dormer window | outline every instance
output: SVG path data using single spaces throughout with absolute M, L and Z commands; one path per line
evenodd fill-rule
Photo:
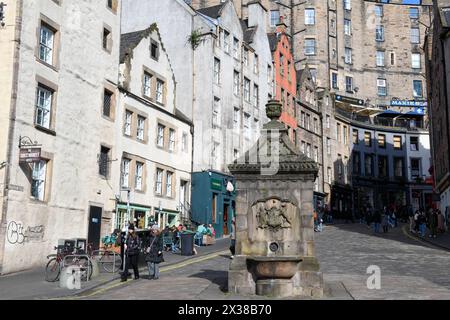
M 159 57 L 159 45 L 156 41 L 152 40 L 151 39 L 150 50 L 151 58 L 152 58 L 157 61 L 158 61 Z

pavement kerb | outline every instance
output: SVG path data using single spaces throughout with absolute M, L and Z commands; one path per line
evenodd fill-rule
M 407 230 L 408 226 L 409 225 L 405 225 L 402 229 L 403 233 L 410 238 L 423 243 L 427 244 L 443 249 L 447 251 L 450 251 L 450 248 L 433 242 L 429 240 L 426 238 L 419 237 L 419 236 Z
M 113 278 L 88 288 L 86 288 L 72 295 L 65 296 L 48 299 L 49 300 L 74 300 L 94 296 L 102 292 L 121 286 L 131 283 L 133 281 L 120 282 L 102 289 L 94 291 L 93 293 L 86 295 L 82 295 L 85 293 L 99 288 L 100 287 L 105 286 L 115 281 L 121 279 L 119 274 Z M 229 249 L 223 250 L 215 251 L 195 256 L 187 256 L 183 259 L 176 262 L 170 263 L 160 268 L 160 273 L 162 273 L 175 269 L 183 267 L 187 265 L 203 261 L 214 258 L 222 254 L 225 254 L 229 252 Z M 139 272 L 144 272 L 147 270 L 146 266 L 139 269 Z

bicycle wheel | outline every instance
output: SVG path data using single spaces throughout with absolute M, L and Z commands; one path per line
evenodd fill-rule
M 78 265 L 80 266 L 81 270 L 81 281 L 86 281 L 91 278 L 93 271 L 93 266 L 91 260 L 85 257 L 80 257 L 78 260 Z M 88 273 L 89 270 L 89 275 Z M 89 265 L 89 269 L 88 267 Z
M 121 264 L 121 260 L 120 255 L 115 255 L 111 253 L 106 252 L 100 257 L 99 262 L 102 266 L 102 267 L 106 272 L 113 273 L 120 269 Z
M 59 262 L 56 258 L 52 258 L 47 264 L 46 266 L 45 273 L 45 277 L 46 281 L 50 282 L 54 282 L 58 280 L 60 274 L 61 268 L 61 266 Z

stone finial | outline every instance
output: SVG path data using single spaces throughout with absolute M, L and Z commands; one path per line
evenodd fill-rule
M 281 103 L 277 100 L 269 100 L 269 101 L 266 105 L 266 114 L 269 119 L 271 119 L 271 121 L 278 121 L 281 116 L 282 111 L 282 107 Z

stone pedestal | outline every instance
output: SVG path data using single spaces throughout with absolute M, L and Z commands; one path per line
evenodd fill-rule
M 314 248 L 313 197 L 313 186 L 318 170 L 318 164 L 304 155 L 291 143 L 284 125 L 276 120 L 281 112 L 280 105 L 275 101 L 271 101 L 266 107 L 267 114 L 272 120 L 264 126 L 259 141 L 243 156 L 228 167 L 235 177 L 237 189 L 236 206 L 236 254 L 230 265 L 228 287 L 230 292 L 241 294 L 256 294 L 274 297 L 305 296 L 321 297 L 323 293 L 323 282 Z

